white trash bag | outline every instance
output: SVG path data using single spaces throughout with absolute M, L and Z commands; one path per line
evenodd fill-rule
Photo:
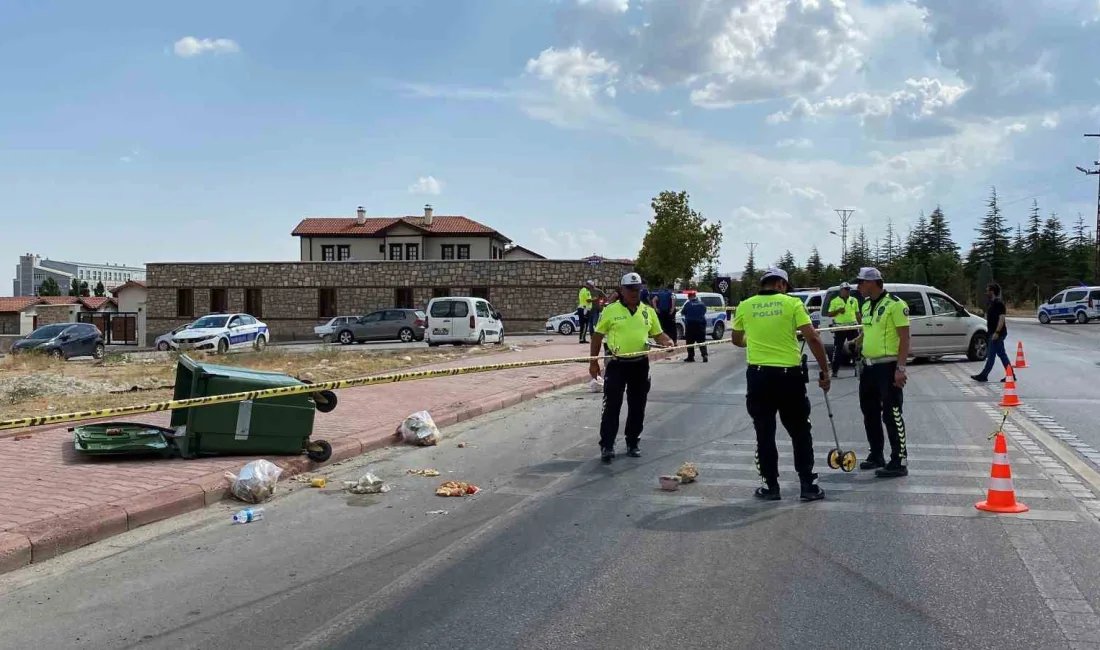
M 372 473 L 369 472 L 360 477 L 358 481 L 345 481 L 345 486 L 348 492 L 355 494 L 369 494 L 384 493 L 389 491 L 390 486 L 385 484 L 381 479 Z
M 588 385 L 590 393 L 599 393 L 603 392 L 603 388 L 604 386 L 602 378 L 595 378 L 590 380 Z
M 283 470 L 272 462 L 264 459 L 259 459 L 246 464 L 237 475 L 227 472 L 226 477 L 230 482 L 230 490 L 233 495 L 240 500 L 251 503 L 262 503 L 271 497 L 275 492 L 278 480 Z
M 441 437 L 439 430 L 428 411 L 424 410 L 410 415 L 403 421 L 398 430 L 405 443 L 422 446 L 430 446 L 437 445 Z

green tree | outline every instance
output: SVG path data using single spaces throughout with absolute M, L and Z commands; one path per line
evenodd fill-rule
M 993 187 L 987 205 L 987 213 L 976 230 L 977 235 L 974 241 L 968 261 L 968 265 L 975 274 L 981 263 L 985 262 L 989 264 L 994 278 L 1002 278 L 1009 275 L 1012 267 L 1009 235 L 1012 228 L 1007 225 L 999 204 L 995 187 Z
M 39 296 L 61 296 L 61 289 L 55 278 L 47 276 L 40 285 L 38 293 Z
M 687 192 L 662 191 L 650 204 L 654 212 L 635 264 L 651 286 L 663 286 L 679 280 L 687 281 L 694 277 L 697 270 L 705 266 L 716 265 L 722 239 L 721 222 L 710 223 L 699 213 L 691 209 Z
M 879 249 L 879 266 L 886 272 L 892 270 L 897 262 L 900 255 L 896 242 L 896 235 L 892 219 L 888 218 L 882 244 Z
M 974 304 L 984 305 L 984 301 L 980 298 L 985 297 L 986 287 L 993 282 L 994 278 L 992 266 L 989 262 L 981 262 L 978 268 L 976 278 L 976 289 L 974 295 Z
M 100 280 L 97 284 L 94 289 L 94 295 L 98 297 L 103 297 L 106 292 L 104 284 Z
M 870 266 L 874 263 L 873 257 L 873 253 L 867 239 L 865 230 L 862 226 L 848 251 L 845 267 L 845 271 L 853 272 L 861 267 Z
M 958 254 L 958 246 L 952 238 L 951 231 L 941 207 L 937 205 L 929 218 L 924 234 L 926 248 L 929 254 L 948 253 Z
M 79 295 L 83 297 L 88 297 L 90 294 L 90 290 L 87 281 L 80 281 L 80 288 Z
M 927 272 L 924 264 L 918 262 L 913 268 L 911 277 L 911 281 L 915 284 L 927 285 L 928 281 Z
M 799 268 L 791 251 L 787 250 L 781 258 L 777 261 L 776 266 L 791 275 Z
M 1094 246 L 1083 216 L 1079 212 L 1073 227 L 1070 248 L 1069 279 L 1075 282 L 1088 282 L 1092 280 L 1093 274 L 1092 270 L 1094 255 Z
M 1063 225 L 1056 214 L 1052 213 L 1044 223 L 1038 246 L 1038 253 L 1036 257 L 1036 264 L 1032 271 L 1039 287 L 1039 292 L 1044 295 L 1048 295 L 1061 288 L 1067 283 L 1069 260 L 1068 242 Z
M 807 285 L 819 287 L 822 286 L 824 266 L 819 252 L 816 245 L 812 247 L 811 252 L 806 264 Z
M 70 287 L 68 292 L 68 296 L 75 297 L 80 296 L 80 281 L 76 278 L 71 279 Z
M 759 282 L 759 273 L 756 268 L 754 254 L 751 250 L 742 274 L 741 281 L 741 290 L 740 292 L 741 298 L 751 297 L 757 293 Z

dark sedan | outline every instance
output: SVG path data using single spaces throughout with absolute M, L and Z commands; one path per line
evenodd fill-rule
M 103 336 L 96 326 L 88 323 L 59 323 L 40 327 L 27 336 L 14 342 L 11 349 L 11 354 L 28 353 L 32 352 L 46 354 L 52 357 L 66 359 L 90 356 L 97 359 L 102 358 L 105 349 Z
M 422 341 L 424 337 L 426 318 L 423 311 L 411 309 L 387 309 L 377 311 L 336 328 L 334 339 L 344 345 L 373 340 L 398 340 L 405 342 Z

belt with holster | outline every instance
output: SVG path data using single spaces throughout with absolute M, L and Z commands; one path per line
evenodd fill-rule
M 870 358 L 864 357 L 863 361 L 865 365 L 870 366 L 891 363 L 895 363 L 899 360 L 897 356 L 885 356 L 887 357 Z

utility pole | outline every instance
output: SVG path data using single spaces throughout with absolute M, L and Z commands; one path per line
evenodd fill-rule
M 1095 232 L 1096 238 L 1095 262 L 1094 273 L 1094 281 L 1100 285 L 1100 179 L 1098 179 L 1097 207 L 1096 226 Z M 1095 175 L 1100 176 L 1100 169 L 1086 169 L 1077 165 L 1077 170 L 1087 175 Z M 1084 134 L 1084 137 L 1100 138 L 1100 133 L 1092 133 L 1090 134 Z M 1100 160 L 1093 162 L 1094 165 L 1100 166 Z
M 847 246 L 848 222 L 854 210 L 852 209 L 836 209 L 835 212 L 839 215 L 841 222 L 842 255 L 841 261 L 842 265 L 846 260 Z

